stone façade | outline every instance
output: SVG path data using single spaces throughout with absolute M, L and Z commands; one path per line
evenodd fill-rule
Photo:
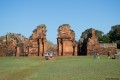
M 58 32 L 57 43 L 58 55 L 61 56 L 72 56 L 77 55 L 77 46 L 76 48 L 77 43 L 75 41 L 75 35 L 74 31 L 70 29 L 70 25 L 68 24 L 62 24 L 64 25 L 60 25 L 58 29 Z
M 75 41 L 75 35 L 74 31 L 70 29 L 70 25 L 68 24 L 62 24 L 64 25 L 60 25 L 58 29 L 57 42 L 57 55 L 62 56 L 68 56 L 85 55 L 93 55 L 93 52 L 99 52 L 100 55 L 107 55 L 108 52 L 112 53 L 110 54 L 115 54 L 117 51 L 117 44 L 115 43 L 99 43 L 98 39 L 95 34 L 96 32 L 96 30 L 94 28 L 92 31 L 92 37 L 90 38 L 85 38 L 82 40 L 82 44 L 79 44 L 79 43 Z M 0 56 L 32 56 L 43 56 L 45 52 L 46 54 L 47 49 L 47 45 L 46 32 L 47 32 L 46 27 L 44 24 L 37 26 L 37 28 L 33 30 L 33 31 L 32 35 L 28 38 L 26 38 L 20 34 L 10 33 L 9 33 L 5 36 L 4 37 L 0 37 Z
M 42 25 L 37 26 L 37 28 L 33 30 L 33 33 L 30 37 L 27 43 L 26 44 L 26 52 L 28 55 L 29 56 L 43 56 L 47 49 L 47 45 L 46 34 L 46 30 L 47 32 L 46 27 L 43 23 Z

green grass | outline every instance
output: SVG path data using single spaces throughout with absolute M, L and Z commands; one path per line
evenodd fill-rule
M 111 59 L 107 59 L 107 57 L 105 56 L 100 57 L 100 59 L 93 59 L 93 57 L 91 56 L 80 56 L 78 57 L 59 57 L 55 59 L 57 60 L 43 60 L 43 58 L 37 57 L 0 57 L 0 80 L 104 80 L 107 78 L 117 78 L 120 80 L 120 59 L 114 59 L 116 60 Z

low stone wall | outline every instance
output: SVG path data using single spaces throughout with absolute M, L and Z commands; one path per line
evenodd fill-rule
M 87 53 L 87 55 L 93 55 L 94 52 L 97 52 L 101 55 L 108 55 L 108 51 L 111 55 L 118 53 L 120 54 L 120 50 L 117 51 L 117 44 L 115 43 L 99 43 L 97 48 L 97 46 L 94 46 L 94 50 L 91 46 L 88 46 Z
M 99 51 L 101 55 L 107 55 L 108 53 L 109 51 L 111 55 L 114 54 L 118 53 L 117 52 L 117 44 L 115 43 L 100 43 L 100 47 L 101 47 L 100 51 Z
M 99 54 L 102 55 L 107 55 L 108 53 L 108 51 L 111 55 L 116 54 L 116 48 L 112 47 L 108 47 L 108 48 L 101 47 L 100 51 L 99 49 Z
M 99 43 L 100 47 L 109 48 L 107 47 L 112 47 L 117 48 L 117 44 L 115 43 Z

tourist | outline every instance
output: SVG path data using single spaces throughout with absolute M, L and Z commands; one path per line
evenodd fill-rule
M 52 53 L 51 52 L 49 56 L 50 56 L 51 59 L 52 57 Z
M 49 60 L 48 59 L 49 56 L 47 52 L 44 56 L 45 56 L 45 60 Z
M 97 51 L 97 59 L 99 59 L 99 53 Z

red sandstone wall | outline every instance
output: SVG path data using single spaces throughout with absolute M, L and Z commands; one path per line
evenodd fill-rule
M 63 56 L 72 56 L 73 54 L 73 45 L 72 41 L 63 41 Z

